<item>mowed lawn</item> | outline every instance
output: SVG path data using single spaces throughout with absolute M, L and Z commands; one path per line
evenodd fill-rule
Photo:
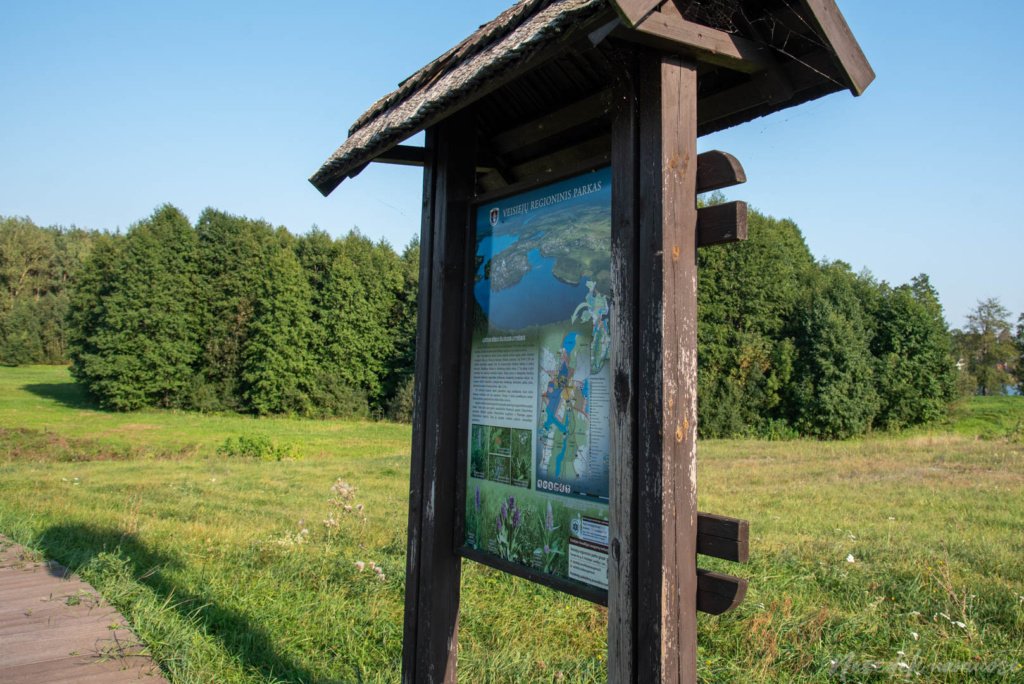
M 161 411 L 115 414 L 97 410 L 77 390 L 63 367 L 0 368 L 0 532 L 74 568 L 122 610 L 173 682 L 393 682 L 400 678 L 409 427 L 390 423 L 267 419 Z M 748 600 L 730 615 L 699 618 L 700 667 L 703 682 L 892 681 L 1023 681 L 1024 673 L 1024 397 L 967 402 L 947 425 L 901 437 L 878 436 L 844 443 L 708 441 L 699 445 L 701 510 L 750 519 L 752 561 L 746 566 L 702 560 L 700 565 L 749 578 Z M 605 677 L 605 610 L 466 561 L 460 622 L 459 679 L 466 682 L 603 681 Z M 228 438 L 264 437 L 297 455 L 295 460 L 262 461 L 217 453 Z M 355 487 L 354 497 L 341 503 L 331 487 L 339 478 Z

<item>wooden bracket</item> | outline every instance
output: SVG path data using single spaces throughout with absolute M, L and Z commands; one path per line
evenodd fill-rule
M 630 27 L 635 27 L 645 19 L 653 12 L 656 11 L 662 0 L 614 0 L 613 4 L 619 15 L 623 23 Z
M 697 246 L 702 247 L 746 240 L 747 236 L 748 206 L 742 200 L 700 208 L 698 212 Z M 721 189 L 744 183 L 746 179 L 745 171 L 739 161 L 732 155 L 719 151 L 711 151 L 699 155 L 697 159 L 697 194 Z
M 749 559 L 749 526 L 747 521 L 704 513 L 698 513 L 697 553 L 740 563 L 747 563 Z
M 623 26 L 612 33 L 617 37 L 660 49 L 683 53 L 706 63 L 746 73 L 754 73 L 772 68 L 776 63 L 770 46 L 685 19 L 674 3 L 669 3 L 650 13 L 634 15 L 641 18 L 636 23 L 627 16 L 623 16 Z
M 746 182 L 746 175 L 741 163 L 731 154 L 715 150 L 700 154 L 697 159 L 698 166 L 697 179 L 697 193 L 699 194 L 734 186 Z
M 698 210 L 697 247 L 703 247 L 747 240 L 747 230 L 748 208 L 746 203 L 741 201 L 732 202 L 704 207 Z
M 698 512 L 697 539 L 697 553 L 745 564 L 749 559 L 749 526 L 748 521 Z M 743 601 L 747 588 L 747 580 L 729 575 L 705 570 L 697 568 L 698 586 L 697 611 L 715 615 L 731 611 Z
M 698 577 L 697 610 L 712 615 L 719 615 L 734 609 L 744 600 L 747 588 L 747 580 L 720 573 L 705 570 L 698 568 L 697 573 Z

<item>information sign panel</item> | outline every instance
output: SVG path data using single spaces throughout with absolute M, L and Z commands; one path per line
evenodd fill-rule
M 464 549 L 480 560 L 498 559 L 535 575 L 548 576 L 598 590 L 607 589 L 610 403 L 609 336 L 611 229 L 611 170 L 604 168 L 478 206 L 475 211 L 476 238 L 472 288 L 472 333 L 465 474 Z

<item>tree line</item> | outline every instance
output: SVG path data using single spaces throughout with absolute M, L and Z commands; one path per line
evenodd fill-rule
M 200 410 L 319 416 L 384 416 L 407 419 L 411 408 L 419 247 L 415 240 L 399 252 L 353 231 L 337 239 L 316 228 L 301 237 L 267 223 L 207 208 L 193 224 L 176 208 L 165 205 L 121 234 L 36 226 L 26 219 L 0 219 L 0 276 L 4 299 L 0 311 L 0 362 L 7 364 L 70 362 L 73 375 L 104 407 L 123 411 L 152 406 Z M 949 331 L 936 292 L 924 274 L 896 287 L 837 262 L 815 261 L 795 223 L 751 212 L 748 242 L 699 252 L 699 421 L 704 437 L 738 436 L 843 438 L 875 430 L 894 430 L 935 420 L 961 392 L 994 393 L 1019 382 L 1024 366 L 1024 315 L 1013 332 L 1006 312 L 994 299 L 980 303 L 963 330 Z
M 279 227 L 208 208 L 193 225 L 176 207 L 163 206 L 122 234 L 38 228 L 21 218 L 2 221 L 4 303 L 0 328 L 3 332 L 0 361 L 7 364 L 70 362 L 72 374 L 105 409 L 130 410 L 151 406 L 208 411 L 240 411 L 261 414 L 287 413 L 306 416 L 408 415 L 410 405 L 419 249 L 415 241 L 398 254 L 385 242 L 374 242 L 354 231 L 336 240 L 319 229 L 298 237 Z M 75 268 L 64 267 L 67 235 L 75 236 Z M 13 262 L 31 263 L 33 288 L 21 284 L 24 267 Z M 56 244 L 56 248 L 10 249 L 7 244 L 36 244 Z
M 97 241 L 103 239 L 102 233 L 74 228 L 41 228 L 26 218 L 0 216 L 0 364 L 8 365 L 65 363 L 68 358 L 68 333 L 69 289 Z

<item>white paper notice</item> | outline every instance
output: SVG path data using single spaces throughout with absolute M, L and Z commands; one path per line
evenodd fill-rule
M 489 345 L 485 344 L 473 348 L 469 410 L 471 423 L 516 428 L 531 429 L 535 427 L 537 406 L 536 381 L 538 370 L 538 349 L 534 346 Z

